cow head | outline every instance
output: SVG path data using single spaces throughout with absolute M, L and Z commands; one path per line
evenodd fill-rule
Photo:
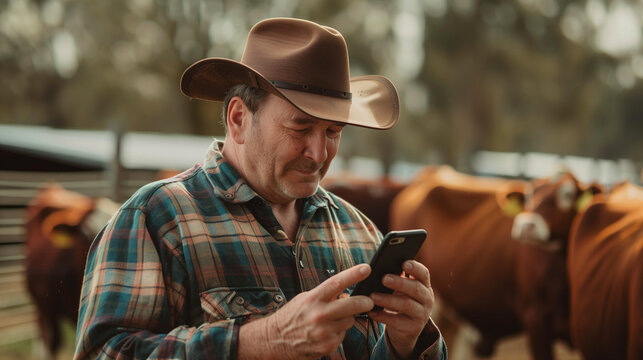
M 551 177 L 532 181 L 532 189 L 525 194 L 524 210 L 515 217 L 512 232 L 512 237 L 517 240 L 533 244 L 541 245 L 550 250 L 557 250 L 567 241 L 572 221 L 576 214 L 590 203 L 593 195 L 603 191 L 599 185 L 585 185 L 581 183 L 568 171 L 562 171 Z
M 41 252 L 43 248 L 47 248 L 63 250 L 76 247 L 87 248 L 90 242 L 115 212 L 118 208 L 118 204 L 106 198 L 92 198 L 67 190 L 56 184 L 49 184 L 39 191 L 38 195 L 29 205 L 27 215 L 27 243 L 36 242 L 27 247 L 28 254 Z M 33 240 L 36 236 L 43 239 L 44 243 Z

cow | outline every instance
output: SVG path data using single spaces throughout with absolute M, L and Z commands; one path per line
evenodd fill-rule
M 61 344 L 60 320 L 67 319 L 75 326 L 77 319 L 80 293 L 86 258 L 90 242 L 119 206 L 106 198 L 93 199 L 65 189 L 55 184 L 50 184 L 39 190 L 37 196 L 28 204 L 25 234 L 26 250 L 26 282 L 28 291 L 37 310 L 39 333 L 48 357 L 54 358 Z
M 611 193 L 598 196 L 586 210 L 578 215 L 573 224 L 570 236 L 568 266 L 570 286 L 570 320 L 572 340 L 585 359 L 643 359 L 643 188 L 626 181 L 611 188 Z
M 429 234 L 416 259 L 425 264 L 431 272 L 431 282 L 440 300 L 479 331 L 481 337 L 474 349 L 478 356 L 491 356 L 497 343 L 501 338 L 521 332 L 524 327 L 525 317 L 518 305 L 519 282 L 516 275 L 520 250 L 524 244 L 511 240 L 511 232 L 514 215 L 521 210 L 524 194 L 529 185 L 526 181 L 478 177 L 460 173 L 447 166 L 425 168 L 394 200 L 391 207 L 391 228 L 400 229 L 424 228 Z
M 567 269 L 568 245 L 571 226 L 577 214 L 587 206 L 597 194 L 601 193 L 605 190 L 598 184 L 583 184 L 570 172 L 563 168 L 550 177 L 532 180 L 530 190 L 526 194 L 522 212 L 515 216 L 512 228 L 512 238 L 525 246 L 519 248 L 516 272 L 518 284 L 518 307 L 523 317 L 523 323 L 529 336 L 529 345 L 535 358 L 544 359 L 553 359 L 551 347 L 544 344 L 552 344 L 555 339 L 564 340 L 568 345 L 572 345 L 569 323 L 569 285 Z
M 407 184 L 395 181 L 387 177 L 383 177 L 378 179 L 363 179 L 347 174 L 343 175 L 337 175 L 324 179 L 322 183 L 323 188 L 344 199 L 356 207 L 375 223 L 379 230 L 384 233 L 390 231 L 389 220 L 389 213 L 391 204 L 393 199 Z

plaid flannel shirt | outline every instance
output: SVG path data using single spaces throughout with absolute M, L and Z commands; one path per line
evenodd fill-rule
M 300 292 L 309 290 L 333 275 L 356 264 L 369 261 L 382 237 L 372 222 L 352 206 L 321 188 L 305 202 L 296 241 L 287 238 L 267 203 L 255 193 L 218 151 L 223 144 L 215 141 L 208 151 L 205 162 L 175 177 L 149 184 L 140 189 L 123 205 L 93 242 L 88 257 L 83 286 L 77 331 L 75 358 L 235 359 L 239 327 L 246 322 L 274 312 Z M 348 330 L 342 345 L 328 358 L 337 359 L 392 358 L 382 325 L 359 317 L 355 326 Z M 446 358 L 446 347 L 434 324 L 430 321 L 417 344 L 422 358 Z

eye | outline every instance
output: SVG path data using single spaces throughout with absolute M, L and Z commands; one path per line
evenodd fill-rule
M 305 135 L 311 129 L 308 127 L 304 127 L 306 128 L 290 128 L 288 129 L 298 135 Z
M 340 136 L 342 131 L 343 127 L 336 127 L 338 128 L 329 127 L 326 132 L 327 132 L 327 136 L 330 138 L 336 138 Z

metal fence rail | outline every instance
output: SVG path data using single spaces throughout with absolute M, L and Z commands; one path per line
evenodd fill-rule
M 0 171 L 0 347 L 28 340 L 32 340 L 39 336 L 36 323 L 37 313 L 26 287 L 25 276 L 25 257 L 26 253 L 25 236 L 26 208 L 31 200 L 36 196 L 40 188 L 50 183 L 56 183 L 65 189 L 77 192 L 90 197 L 106 197 L 111 195 L 112 189 L 106 173 L 93 171 L 75 172 L 38 172 Z M 139 187 L 155 179 L 158 171 L 148 170 L 124 170 L 122 176 L 119 201 L 126 199 Z

